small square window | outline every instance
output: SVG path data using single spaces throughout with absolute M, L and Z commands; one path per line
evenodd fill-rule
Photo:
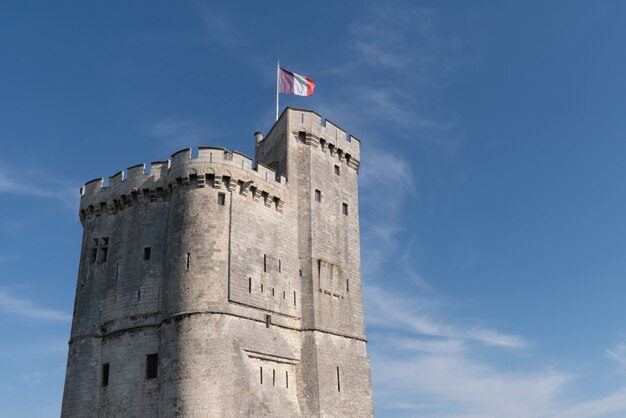
M 336 175 L 340 175 L 340 167 L 337 165 L 335 165 L 334 168 L 334 172 Z
M 149 247 L 145 247 L 144 250 L 144 258 L 142 258 L 146 261 L 150 260 L 151 256 L 151 248 Z
M 224 206 L 225 204 L 225 193 L 218 193 L 217 201 L 218 205 L 220 205 Z
M 106 363 L 102 365 L 102 385 L 103 387 L 108 386 L 109 380 L 109 363 Z
M 154 354 L 148 354 L 146 357 L 146 378 L 149 379 L 157 378 L 158 374 L 158 354 L 156 353 Z
M 322 198 L 321 191 L 316 189 L 315 192 L 315 201 L 321 203 Z
M 348 215 L 348 205 L 347 203 L 343 203 L 342 206 L 342 212 L 344 215 Z

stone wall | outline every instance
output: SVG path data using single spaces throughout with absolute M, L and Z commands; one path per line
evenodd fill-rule
M 245 155 L 219 148 L 201 147 L 194 156 L 191 149 L 180 150 L 167 160 L 132 167 L 109 178 L 90 181 L 81 190 L 80 217 L 84 230 L 62 410 L 63 417 L 224 416 L 373 416 L 369 362 L 366 352 L 361 290 L 357 179 L 360 142 L 313 112 L 287 108 L 265 139 L 257 138 L 255 163 Z M 149 355 L 158 355 L 157 377 L 151 376 Z M 316 201 L 315 190 L 321 190 L 321 201 Z

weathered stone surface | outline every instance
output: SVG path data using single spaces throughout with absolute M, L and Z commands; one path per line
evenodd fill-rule
M 219 148 L 201 147 L 194 158 L 189 148 L 173 154 L 171 160 L 152 163 L 148 173 L 142 164 L 111 176 L 107 187 L 100 178 L 89 182 L 81 190 L 80 217 L 84 230 L 62 410 L 62 417 L 373 417 L 369 361 L 366 349 L 361 287 L 358 194 L 360 142 L 314 112 L 287 108 L 265 138 L 256 133 L 255 163 L 244 155 Z M 158 377 L 147 378 L 147 355 L 158 353 Z M 108 385 L 103 385 L 102 365 L 109 364 Z

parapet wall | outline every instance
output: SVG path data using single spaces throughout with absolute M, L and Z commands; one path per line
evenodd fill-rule
M 297 138 L 300 132 L 305 132 L 306 136 L 307 142 L 321 146 L 322 151 L 329 151 L 329 155 L 336 157 L 341 161 L 346 161 L 348 166 L 358 171 L 360 160 L 360 140 L 348 133 L 337 125 L 326 119 L 314 112 L 306 110 L 288 108 L 286 114 L 289 119 L 288 122 L 292 134 Z
M 107 186 L 103 178 L 94 179 L 86 183 L 81 189 L 80 215 L 81 221 L 93 214 L 98 215 L 105 210 L 111 214 L 121 207 L 132 206 L 134 202 L 167 200 L 171 189 L 181 185 L 189 185 L 192 180 L 197 187 L 206 187 L 210 179 L 213 188 L 224 187 L 234 191 L 238 186 L 242 195 L 251 192 L 255 201 L 262 198 L 268 206 L 275 203 L 278 210 L 283 208 L 287 178 L 261 164 L 254 165 L 252 159 L 238 152 L 216 147 L 199 147 L 197 156 L 192 156 L 192 148 L 183 149 L 173 154 L 170 160 L 152 162 L 147 173 L 145 164 L 136 165 L 128 168 L 126 172 L 121 171 L 109 177 Z

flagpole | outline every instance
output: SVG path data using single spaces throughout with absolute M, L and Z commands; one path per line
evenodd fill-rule
M 278 120 L 279 106 L 279 74 L 280 70 L 279 63 L 279 59 L 277 59 L 276 81 L 276 121 Z

